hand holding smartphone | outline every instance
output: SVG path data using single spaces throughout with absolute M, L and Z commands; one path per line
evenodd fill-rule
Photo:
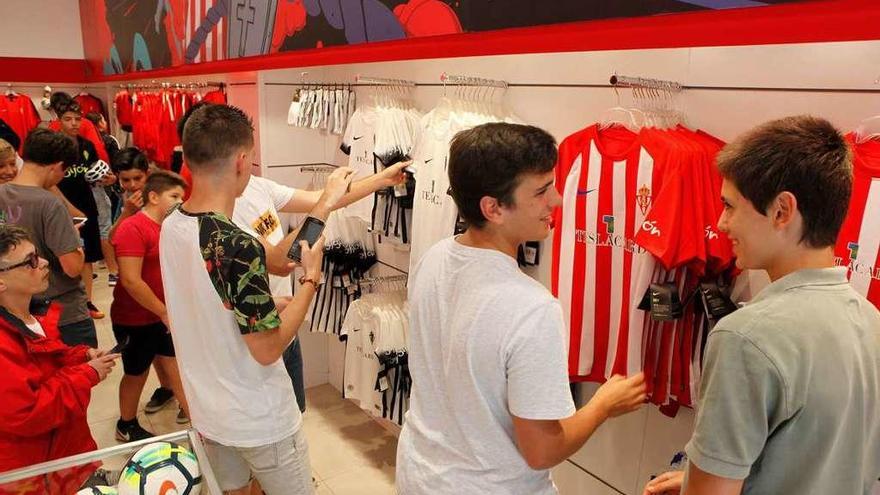
M 320 238 L 325 226 L 325 222 L 313 217 L 307 217 L 288 252 L 288 258 L 298 263 L 301 263 L 302 249 L 299 242 L 306 241 L 310 247 L 314 245 L 316 241 Z

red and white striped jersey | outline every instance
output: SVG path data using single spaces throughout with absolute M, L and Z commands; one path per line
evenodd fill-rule
M 876 306 L 880 308 L 880 141 L 872 140 L 858 144 L 852 136 L 848 136 L 854 155 L 854 178 L 849 210 L 839 235 L 835 250 L 837 265 L 849 267 L 850 282 L 854 289 L 864 296 Z
M 227 47 L 226 35 L 227 17 L 228 12 L 215 10 L 214 15 L 208 15 L 211 8 L 218 4 L 224 3 L 217 0 L 173 0 L 169 3 L 171 7 L 165 19 L 165 23 L 174 66 L 183 63 L 187 50 L 194 40 L 198 43 L 199 49 L 190 63 L 217 61 L 226 59 Z M 199 33 L 200 27 L 202 33 L 208 33 L 202 42 L 203 35 Z
M 597 126 L 590 126 L 561 142 L 557 170 L 557 185 L 564 202 L 555 215 L 553 272 L 552 289 L 562 304 L 566 324 L 570 330 L 569 349 L 569 375 L 575 381 L 602 381 L 613 374 L 633 374 L 642 370 L 643 336 L 647 313 L 637 307 L 656 273 L 657 261 L 651 253 L 672 253 L 678 258 L 681 232 L 693 231 L 681 203 L 690 197 L 688 175 L 679 170 L 676 160 L 657 160 L 643 145 L 643 137 L 625 129 L 616 127 L 600 131 Z M 637 234 L 649 241 L 651 252 L 635 241 Z M 702 237 L 685 244 L 703 246 Z

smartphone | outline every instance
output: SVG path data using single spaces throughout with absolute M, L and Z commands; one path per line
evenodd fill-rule
M 288 258 L 298 263 L 301 262 L 301 251 L 300 241 L 306 240 L 310 248 L 319 239 L 325 227 L 325 223 L 318 219 L 311 217 L 307 217 L 291 247 L 287 254 Z
M 83 224 L 89 219 L 86 217 L 72 217 L 73 222 L 75 226 L 78 226 Z
M 109 354 L 119 354 L 128 347 L 130 340 L 129 336 L 125 336 L 125 338 L 110 350 Z

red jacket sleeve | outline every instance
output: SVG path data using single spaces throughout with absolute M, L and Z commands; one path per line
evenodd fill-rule
M 66 366 L 73 366 L 86 363 L 89 361 L 87 353 L 89 351 L 90 347 L 86 345 L 76 345 L 78 346 L 68 347 L 61 360 L 62 364 Z
M 46 380 L 36 383 L 27 380 L 27 373 L 23 367 L 21 349 L 0 348 L 0 369 L 4 370 L 6 378 L 0 381 L 0 400 L 4 405 L 0 409 L 0 432 L 18 435 L 28 434 L 37 435 L 43 434 L 64 424 L 72 418 L 86 416 L 91 388 L 99 382 L 98 373 L 87 364 L 63 367 Z
M 92 122 L 84 118 L 81 123 L 80 132 L 83 138 L 89 140 L 95 147 L 98 154 L 99 158 L 109 164 L 110 160 L 107 152 L 99 133 Z

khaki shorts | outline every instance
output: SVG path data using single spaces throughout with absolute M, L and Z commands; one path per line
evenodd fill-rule
M 312 495 L 314 491 L 306 438 L 302 428 L 296 433 L 278 442 L 263 446 L 248 448 L 226 446 L 205 438 L 206 454 L 222 491 L 235 490 L 246 487 L 254 477 L 258 480 L 265 495 Z

